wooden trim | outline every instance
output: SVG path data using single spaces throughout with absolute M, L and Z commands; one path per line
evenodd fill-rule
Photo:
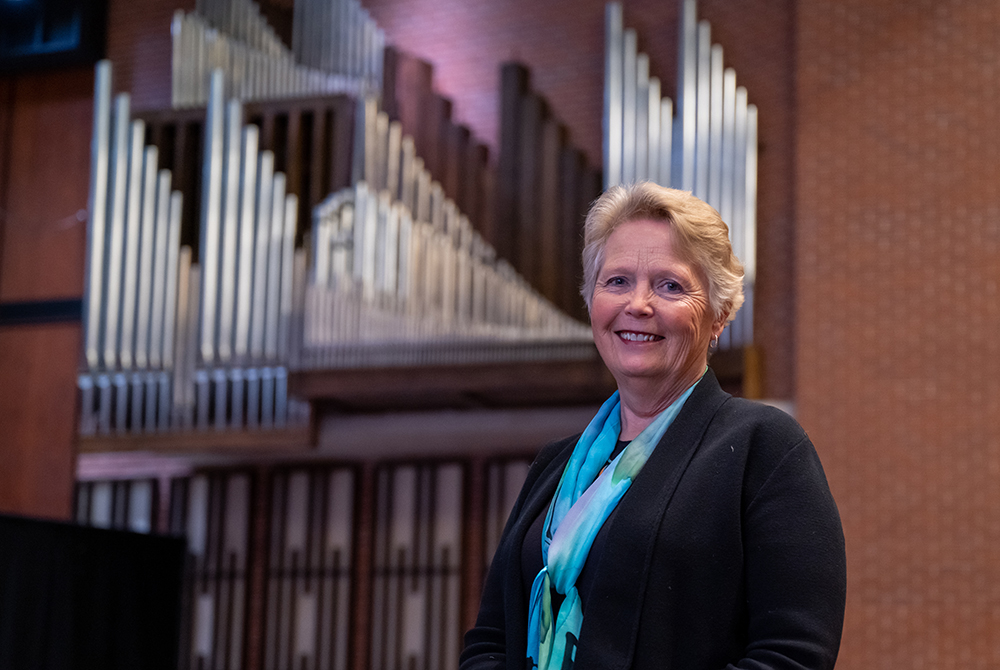
M 313 432 L 309 427 L 263 430 L 233 430 L 217 431 L 213 430 L 95 436 L 80 436 L 78 453 L 99 453 L 133 451 L 172 452 L 208 452 L 251 453 L 264 451 L 294 454 L 311 450 L 314 443 L 311 438 Z
M 289 394 L 318 403 L 333 404 L 355 411 L 413 408 L 426 409 L 452 407 L 529 407 L 582 404 L 603 401 L 615 388 L 614 380 L 595 352 L 592 358 L 581 360 L 545 361 L 387 368 L 362 368 L 291 373 L 289 377 Z

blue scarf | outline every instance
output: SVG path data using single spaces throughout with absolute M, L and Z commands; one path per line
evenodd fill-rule
M 575 582 L 583 568 L 595 537 L 693 391 L 696 382 L 646 427 L 608 466 L 603 468 L 617 443 L 621 425 L 619 395 L 617 391 L 605 402 L 579 439 L 561 477 L 544 522 L 542 537 L 542 568 L 533 581 L 529 611 L 527 656 L 539 670 L 558 670 L 572 666 L 583 620 L 582 608 Z M 551 594 L 553 588 L 566 597 L 557 611 L 553 613 Z

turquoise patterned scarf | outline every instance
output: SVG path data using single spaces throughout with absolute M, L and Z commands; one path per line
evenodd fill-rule
M 533 581 L 529 611 L 528 638 L 528 657 L 539 670 L 561 670 L 572 666 L 583 619 L 581 601 L 575 585 L 598 532 L 694 389 L 695 384 L 688 388 L 678 399 L 659 415 L 602 471 L 617 442 L 620 430 L 619 395 L 617 391 L 605 402 L 579 439 L 561 477 L 544 522 L 542 537 L 543 567 Z M 556 611 L 552 611 L 551 588 L 566 597 Z

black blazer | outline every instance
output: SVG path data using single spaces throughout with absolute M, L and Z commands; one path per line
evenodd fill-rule
M 839 647 L 846 599 L 846 561 L 842 526 L 817 454 L 802 428 L 789 416 L 776 409 L 730 396 L 721 390 L 711 370 L 701 380 L 608 521 L 606 548 L 599 558 L 594 586 L 586 606 L 574 669 L 623 670 L 627 668 L 667 670 L 778 669 L 833 669 Z M 526 668 L 527 609 L 522 582 L 521 549 L 528 527 L 549 502 L 577 439 L 576 435 L 545 447 L 532 465 L 503 534 L 487 578 L 476 626 L 466 634 L 460 670 L 521 669 Z

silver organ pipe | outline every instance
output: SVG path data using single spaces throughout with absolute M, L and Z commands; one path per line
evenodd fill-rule
M 153 249 L 157 218 L 157 197 L 158 192 L 157 173 L 158 151 L 156 147 L 150 146 L 145 149 L 143 172 L 143 183 L 144 203 L 140 226 L 135 229 L 139 235 L 139 272 L 136 319 L 135 366 L 139 369 L 145 369 L 150 365 L 149 346 L 153 269 Z
M 650 74 L 648 56 L 635 52 L 636 37 L 634 31 L 624 28 L 621 3 L 609 3 L 606 12 L 606 55 L 604 136 L 606 186 L 646 179 L 694 193 L 715 207 L 728 225 L 735 254 L 744 262 L 746 303 L 720 340 L 722 348 L 739 348 L 752 343 L 753 293 L 755 274 L 756 214 L 757 108 L 748 102 L 746 88 L 737 85 L 735 70 L 725 67 L 722 46 L 711 44 L 711 30 L 708 22 L 696 20 L 696 0 L 681 0 L 677 118 L 672 101 L 662 95 L 660 80 Z
M 216 308 L 219 248 L 220 224 L 219 220 L 221 203 L 223 172 L 222 164 L 224 148 L 224 120 L 222 114 L 222 73 L 216 70 L 211 77 L 209 102 L 205 126 L 204 158 L 202 174 L 201 231 L 200 257 L 202 272 L 202 298 L 201 357 L 205 360 L 212 360 L 215 356 L 217 312 Z
M 103 60 L 95 67 L 95 101 L 92 134 L 89 197 L 89 215 L 87 241 L 85 292 L 88 297 L 84 314 L 84 346 L 87 365 L 93 369 L 101 364 L 101 320 L 106 271 L 104 254 L 107 208 L 111 115 L 111 63 Z
M 241 200 L 239 225 L 238 276 L 236 284 L 237 294 L 235 329 L 234 356 L 238 361 L 244 359 L 249 353 L 253 278 L 252 272 L 254 256 L 255 210 L 255 197 L 257 193 L 257 178 L 259 133 L 257 127 L 250 125 L 243 129 L 242 155 Z
M 650 84 L 649 77 L 649 57 L 645 54 L 637 54 L 635 63 L 636 77 L 634 140 L 635 153 L 634 157 L 635 165 L 634 172 L 635 180 L 649 180 L 648 164 L 650 126 L 649 109 Z
M 231 360 L 233 345 L 233 327 L 235 320 L 228 317 L 234 313 L 237 275 L 236 271 L 238 226 L 243 204 L 240 197 L 240 178 L 242 174 L 242 110 L 238 101 L 232 100 L 227 104 L 224 136 L 225 156 L 224 181 L 225 187 L 221 219 L 222 227 L 221 262 L 219 266 L 220 285 L 218 333 L 218 356 L 220 361 L 225 362 Z
M 129 170 L 129 95 L 120 93 L 115 99 L 110 152 L 111 159 L 109 191 L 110 211 L 108 226 L 109 231 L 107 265 L 107 294 L 105 318 L 104 364 L 112 368 L 116 365 L 120 318 L 121 269 Z
M 132 122 L 132 141 L 130 150 L 131 162 L 128 214 L 131 229 L 138 233 L 136 222 L 141 221 L 142 204 L 143 146 L 145 130 L 145 123 L 138 119 Z M 120 357 L 120 364 L 123 369 L 131 369 L 134 359 L 134 338 L 137 283 L 133 281 L 123 281 L 122 306 L 122 331 Z M 124 278 L 132 278 L 137 276 L 139 241 L 137 233 L 127 236 L 125 255 Z
M 695 169 L 693 194 L 704 200 L 708 200 L 708 185 L 710 146 L 711 94 L 711 41 L 710 26 L 707 21 L 700 21 L 698 25 L 697 38 L 696 97 L 695 148 Z

